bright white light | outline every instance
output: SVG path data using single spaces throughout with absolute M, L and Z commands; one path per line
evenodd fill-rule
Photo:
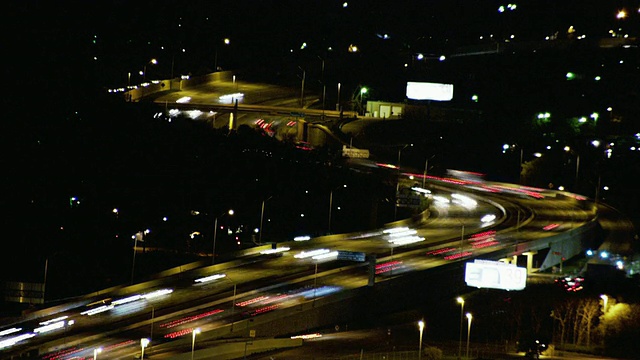
M 586 117 L 582 117 L 577 120 L 581 123 L 585 123 L 587 122 L 587 118 Z
M 621 270 L 624 269 L 624 263 L 620 260 L 619 259 L 616 263 L 617 268 Z
M 304 235 L 306 236 L 298 236 L 294 237 L 294 241 L 307 241 L 311 239 L 311 238 L 312 237 Z
M 114 308 L 114 306 L 112 305 L 104 305 L 97 308 L 81 312 L 81 315 L 86 315 L 93 316 L 93 315 L 108 311 Z
M 226 274 L 216 274 L 214 275 L 213 275 L 201 278 L 194 280 L 196 282 L 202 283 L 211 281 L 226 277 Z
M 143 295 L 144 298 L 148 300 L 148 299 L 152 299 L 163 295 L 169 294 L 173 292 L 173 289 L 160 289 L 162 290 L 157 290 L 147 294 Z
M 60 322 L 53 323 L 40 327 L 34 329 L 33 331 L 36 333 L 44 333 L 58 329 L 63 328 L 66 322 L 62 321 L 58 321 Z
M 473 208 L 477 206 L 477 201 L 467 196 L 455 193 L 450 196 L 454 199 L 453 202 L 466 208 Z
M 219 100 L 223 103 L 230 103 L 235 99 L 240 99 L 244 97 L 244 94 L 242 93 L 234 93 L 230 94 L 220 95 Z
M 394 238 L 399 238 L 417 234 L 417 230 L 411 229 L 406 229 L 408 230 L 404 231 L 389 233 L 388 236 L 393 239 Z M 389 240 L 392 241 L 394 240 Z
M 598 140 L 594 140 L 591 142 L 592 146 L 596 147 L 596 148 L 600 146 L 601 142 Z
M 325 253 L 313 256 L 312 259 L 317 260 L 324 260 L 330 258 L 337 258 L 338 254 L 338 251 L 334 251 L 326 253 Z
M 484 223 L 488 223 L 494 221 L 496 219 L 496 215 L 492 214 L 486 214 L 488 215 L 484 215 L 481 219 L 481 222 Z
M 600 257 L 603 258 L 608 258 L 609 254 L 605 251 L 603 251 L 600 253 Z
M 386 234 L 391 234 L 395 233 L 404 232 L 410 229 L 407 227 L 400 227 L 398 228 L 392 228 L 383 230 L 383 233 Z
M 411 190 L 421 193 L 426 194 L 431 194 L 431 192 L 430 190 L 418 187 L 412 187 Z
M 271 254 L 283 252 L 289 251 L 291 249 L 288 247 L 280 247 L 282 248 L 270 249 L 261 251 L 260 254 L 266 255 L 267 254 Z
M 451 201 L 447 198 L 442 196 L 434 195 L 433 197 L 434 201 L 440 204 L 449 204 L 450 202 Z
M 60 317 L 46 321 L 38 323 L 43 326 L 47 325 L 64 320 L 68 318 L 68 316 L 63 316 L 61 317 Z M 2 336 L 2 334 L 0 331 L 0 336 Z
M 0 341 L 0 349 L 1 349 L 12 346 L 21 341 L 35 336 L 38 334 L 32 333 L 26 333 L 28 334 L 24 334 L 20 335 Z
M 197 110 L 191 110 L 187 111 L 188 116 L 192 119 L 195 119 L 199 117 L 202 113 L 202 112 L 203 111 L 195 109 Z
M 424 59 L 424 55 L 422 54 L 418 54 L 417 57 L 418 60 L 422 60 Z
M 424 241 L 425 237 L 415 236 L 404 236 L 406 237 L 395 238 L 391 240 L 389 240 L 390 243 L 397 246 L 405 245 L 414 243 Z
M 113 305 L 118 305 L 125 304 L 127 303 L 136 301 L 141 299 L 142 297 L 142 296 L 138 294 L 136 295 L 130 296 L 125 298 L 119 299 L 112 302 Z
M 294 256 L 295 258 L 302 259 L 315 256 L 322 254 L 328 253 L 331 251 L 327 249 L 315 249 L 317 250 L 306 251 L 302 251 Z
M 558 190 L 563 191 L 565 190 L 564 186 L 560 186 L 559 185 Z
M 440 60 L 441 62 L 446 60 L 446 56 L 445 55 L 441 55 L 439 58 L 439 62 Z
M 186 103 L 190 102 L 191 98 L 192 97 L 184 96 L 186 97 L 182 97 L 177 100 L 176 99 L 176 103 Z
M 0 331 L 0 336 L 3 336 L 20 331 L 23 329 L 21 328 L 11 328 L 6 330 Z

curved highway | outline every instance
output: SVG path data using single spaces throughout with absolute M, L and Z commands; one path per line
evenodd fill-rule
M 385 228 L 358 233 L 334 235 L 279 244 L 275 253 L 261 254 L 267 247 L 256 248 L 255 252 L 231 262 L 202 267 L 145 283 L 123 288 L 41 311 L 0 328 L 0 343 L 2 358 L 10 358 L 19 354 L 28 354 L 29 358 L 58 359 L 91 358 L 95 349 L 101 348 L 99 359 L 114 359 L 132 357 L 141 353 L 140 338 L 152 340 L 145 352 L 156 358 L 172 353 L 189 352 L 193 329 L 201 329 L 199 345 L 247 328 L 249 321 L 258 321 L 264 313 L 283 312 L 310 304 L 323 297 L 333 296 L 345 290 L 366 286 L 370 280 L 369 262 L 338 260 L 335 251 L 366 254 L 367 259 L 376 258 L 374 282 L 385 281 L 415 271 L 423 271 L 453 262 L 466 261 L 478 257 L 496 260 L 495 254 L 506 251 L 518 252 L 516 246 L 578 228 L 590 222 L 596 216 L 588 200 L 574 194 L 527 188 L 506 184 L 429 177 L 425 192 L 432 201 L 430 208 L 418 217 L 398 221 Z M 415 181 L 408 178 L 416 174 L 403 174 L 401 182 L 409 184 Z

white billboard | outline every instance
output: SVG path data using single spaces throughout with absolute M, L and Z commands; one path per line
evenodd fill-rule
M 415 100 L 424 100 L 447 101 L 453 100 L 453 85 L 451 84 L 434 83 L 426 82 L 407 82 L 406 93 L 407 98 Z
M 480 288 L 490 288 L 508 290 L 522 290 L 526 287 L 527 272 L 526 268 L 518 267 L 514 265 L 501 262 L 484 260 L 476 260 L 472 263 L 466 263 L 465 274 L 465 281 L 467 285 Z

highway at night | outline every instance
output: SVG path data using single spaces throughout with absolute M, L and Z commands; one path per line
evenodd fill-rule
M 502 257 L 526 251 L 527 243 L 578 228 L 590 222 L 596 216 L 588 200 L 570 193 L 518 187 L 513 185 L 446 178 L 429 177 L 420 193 L 433 199 L 431 207 L 419 217 L 399 220 L 383 228 L 359 233 L 330 235 L 302 241 L 290 241 L 255 248 L 233 261 L 207 266 L 201 265 L 195 269 L 71 301 L 58 307 L 38 311 L 13 324 L 4 326 L 1 330 L 7 332 L 2 338 L 2 359 L 22 353 L 37 354 L 32 358 L 53 359 L 91 358 L 95 349 L 101 348 L 100 359 L 112 359 L 132 357 L 141 352 L 140 339 L 148 337 L 151 341 L 145 351 L 155 358 L 167 357 L 171 354 L 189 352 L 194 329 L 200 329 L 197 342 L 202 346 L 216 344 L 216 339 L 246 336 L 247 329 L 291 312 L 302 311 L 354 289 L 369 285 L 371 272 L 375 269 L 375 282 L 384 282 L 408 274 L 476 258 L 496 260 Z M 338 251 L 366 254 L 367 261 L 337 260 Z M 413 184 L 417 175 L 402 172 L 401 184 Z M 375 258 L 375 267 L 368 265 Z

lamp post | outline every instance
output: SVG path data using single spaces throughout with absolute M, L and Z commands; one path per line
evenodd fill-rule
M 330 235 L 331 231 L 332 214 L 333 198 L 333 191 L 337 189 L 336 187 L 336 189 L 332 189 L 330 192 L 329 203 L 328 225 L 328 232 Z M 345 184 L 341 187 L 345 188 L 348 186 Z
M 151 307 L 152 307 L 151 318 L 151 323 L 150 338 L 149 338 L 151 342 L 153 339 L 153 332 L 154 324 L 155 308 L 152 304 Z
M 217 60 L 218 58 L 218 46 L 216 45 L 214 64 L 214 72 L 217 72 L 218 70 Z M 224 37 L 223 42 L 225 45 L 229 45 L 230 44 L 230 40 L 229 38 L 225 38 Z
M 396 193 L 396 200 L 394 208 L 394 220 L 398 219 L 397 218 L 398 199 L 399 191 L 400 170 L 400 166 L 401 154 L 404 149 L 410 146 L 413 146 L 413 144 L 405 144 L 403 147 L 399 148 L 398 152 L 397 169 Z
M 274 196 L 270 196 L 262 201 L 261 210 L 260 222 L 260 226 L 259 231 L 260 229 L 259 236 L 259 243 L 262 244 L 263 223 L 265 203 L 269 200 Z
M 301 90 L 300 105 L 301 109 L 304 105 L 304 87 L 306 75 L 306 70 L 302 69 L 299 65 L 298 68 L 303 71 L 301 82 Z
M 433 159 L 435 156 L 435 154 L 425 160 L 425 164 L 423 176 L 422 186 L 423 188 L 425 187 L 425 183 L 428 170 L 428 164 L 429 160 Z
M 466 316 L 468 320 L 467 342 L 466 347 L 466 357 L 468 360 L 469 356 L 469 348 L 470 334 L 472 318 L 472 314 L 471 313 L 467 313 Z
M 601 294 L 600 297 L 603 301 L 603 314 L 606 314 L 608 300 L 608 296 L 605 294 Z
M 341 83 L 338 83 L 337 86 L 337 96 L 336 111 L 340 111 L 340 95 Z
M 133 234 L 134 243 L 133 252 L 133 256 L 131 274 L 131 284 L 133 284 L 134 280 L 135 261 L 136 255 L 137 242 L 139 241 L 143 242 L 144 240 L 144 236 L 150 233 L 150 229 L 147 229 L 143 231 L 138 231 L 134 236 Z
M 154 65 L 157 64 L 157 60 L 155 58 L 153 59 L 152 59 L 143 66 L 143 82 L 146 82 L 146 71 L 147 65 L 152 64 Z
M 425 326 L 423 319 L 418 322 L 419 332 L 419 344 L 418 355 L 418 359 L 421 360 L 422 350 L 422 342 L 424 326 Z
M 93 350 L 93 360 L 96 360 L 98 356 L 97 355 L 102 352 L 102 348 L 100 347 Z
M 360 99 L 359 104 L 362 110 L 364 116 L 366 112 L 363 106 L 363 97 L 368 91 L 369 90 L 365 87 L 361 87 L 359 94 L 360 95 Z
M 564 149 L 565 152 L 570 153 L 574 153 L 576 156 L 576 161 L 575 176 L 574 191 L 576 187 L 577 188 L 579 172 L 580 159 L 580 155 L 577 152 L 573 151 L 572 151 L 571 147 L 567 146 L 565 146 Z
M 461 297 L 459 297 L 455 300 L 461 305 L 460 316 L 459 340 L 459 346 L 458 359 L 461 359 L 462 339 L 462 335 L 463 319 L 464 318 L 463 313 L 464 306 L 465 300 Z
M 148 338 L 143 338 L 140 340 L 141 348 L 141 359 L 144 359 L 144 352 L 145 348 L 149 345 L 150 341 Z
M 200 333 L 201 332 L 200 328 L 196 328 L 192 330 L 192 343 L 191 356 L 191 360 L 195 359 L 194 358 L 194 352 L 196 335 Z
M 231 216 L 234 215 L 234 210 L 231 209 L 224 213 L 223 213 L 215 218 L 214 227 L 214 236 L 213 240 L 212 257 L 212 265 L 214 265 L 215 261 L 215 251 L 217 238 L 218 220 L 221 217 L 227 214 Z

